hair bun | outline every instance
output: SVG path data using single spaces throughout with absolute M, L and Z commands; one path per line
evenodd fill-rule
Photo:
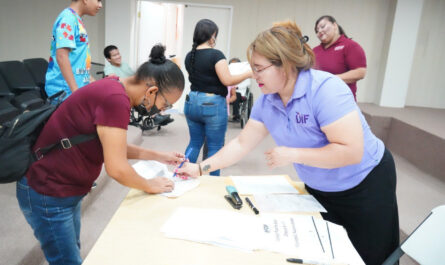
M 165 63 L 166 59 L 165 55 L 164 55 L 166 48 L 161 44 L 156 44 L 151 50 L 151 52 L 149 56 L 149 62 L 155 64 L 161 64 Z

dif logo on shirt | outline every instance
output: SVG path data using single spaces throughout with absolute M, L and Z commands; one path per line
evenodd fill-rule
M 300 114 L 298 111 L 296 114 L 296 120 L 297 124 L 306 124 L 308 119 L 309 119 L 309 114 Z

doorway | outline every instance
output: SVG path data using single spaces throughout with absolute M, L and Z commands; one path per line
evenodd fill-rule
M 166 46 L 166 57 L 173 56 L 184 74 L 185 80 L 185 85 L 184 92 L 180 99 L 174 105 L 174 109 L 183 114 L 183 107 L 185 99 L 185 95 L 189 93 L 190 89 L 190 84 L 188 80 L 188 75 L 184 65 L 184 61 L 185 57 L 192 47 L 194 27 L 199 20 L 206 18 L 210 19 L 218 25 L 219 31 L 217 41 L 215 48 L 222 51 L 227 58 L 230 58 L 230 42 L 233 8 L 229 6 L 212 5 L 191 3 L 157 2 L 151 1 L 138 1 L 137 8 L 136 37 L 136 50 L 137 66 L 148 60 L 151 47 L 157 43 L 161 43 Z

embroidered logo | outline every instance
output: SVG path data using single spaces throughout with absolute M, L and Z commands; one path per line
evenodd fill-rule
M 335 51 L 342 50 L 344 47 L 344 45 L 340 45 L 342 46 L 338 46 L 334 48 Z
M 299 124 L 306 124 L 306 123 L 309 118 L 309 114 L 300 114 L 298 111 L 296 114 L 296 122 Z

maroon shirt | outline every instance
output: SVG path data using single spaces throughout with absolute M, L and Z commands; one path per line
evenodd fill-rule
M 65 100 L 52 115 L 42 131 L 33 148 L 34 151 L 39 147 L 43 147 L 56 142 L 63 138 L 83 134 L 91 134 L 96 132 L 96 125 L 101 125 L 120 128 L 127 130 L 130 114 L 130 102 L 123 86 L 116 78 L 110 77 L 92 83 L 81 88 Z M 39 193 L 51 196 L 60 197 L 76 196 L 85 194 L 90 191 L 92 185 L 99 175 L 104 161 L 102 146 L 98 138 L 82 143 L 65 150 L 56 149 L 47 154 L 40 160 L 33 163 L 26 173 L 29 185 Z
M 322 44 L 321 44 L 313 49 L 316 58 L 315 69 L 325 71 L 336 75 L 344 73 L 348 71 L 362 67 L 366 67 L 366 58 L 365 53 L 361 46 L 356 42 L 348 38 L 343 35 L 341 35 L 339 39 L 332 45 L 329 48 L 325 49 Z M 357 89 L 356 82 L 348 84 L 355 98 Z

